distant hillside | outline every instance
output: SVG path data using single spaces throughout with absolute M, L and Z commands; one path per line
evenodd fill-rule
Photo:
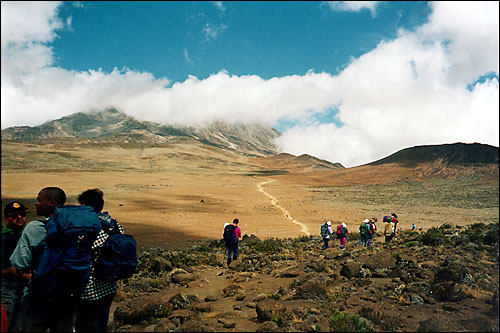
M 293 155 L 288 153 L 281 153 L 274 156 L 267 157 L 263 157 L 258 159 L 258 163 L 268 168 L 277 169 L 283 169 L 299 171 L 316 171 L 334 169 L 344 169 L 343 165 L 339 163 L 334 163 L 324 160 L 305 154 L 298 156 Z
M 101 112 L 78 113 L 52 121 L 47 122 L 42 125 L 34 127 L 25 126 L 11 127 L 1 131 L 1 140 L 32 141 L 39 141 L 44 139 L 61 138 L 78 138 L 101 139 L 129 142 L 134 140 L 153 143 L 167 141 L 172 138 L 192 138 L 206 144 L 226 149 L 230 149 L 256 156 L 269 156 L 277 153 L 277 148 L 272 141 L 281 134 L 277 130 L 254 125 L 229 125 L 219 122 L 214 123 L 205 128 L 183 127 L 176 127 L 138 120 L 114 109 L 109 109 Z
M 419 146 L 403 149 L 387 157 L 368 164 L 369 165 L 380 165 L 390 163 L 396 163 L 406 167 L 414 167 L 420 164 L 439 162 L 451 166 L 476 166 L 488 164 L 499 164 L 499 148 L 494 146 L 476 143 L 471 144 L 459 143 L 454 144 L 432 145 Z

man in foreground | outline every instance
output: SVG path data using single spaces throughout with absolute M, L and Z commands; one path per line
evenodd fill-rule
M 33 274 L 33 278 L 35 278 L 39 264 L 43 255 L 47 233 L 45 223 L 54 213 L 57 206 L 64 205 L 66 198 L 66 194 L 62 189 L 55 187 L 48 187 L 41 190 L 38 194 L 35 206 L 37 215 L 46 219 L 32 221 L 25 228 L 15 250 L 10 258 L 10 261 L 13 267 L 20 272 Z M 22 303 L 22 315 L 23 325 L 22 330 L 25 332 L 38 332 L 50 330 L 52 332 L 68 332 L 73 331 L 73 324 L 76 306 L 76 298 L 69 295 L 62 295 L 51 298 L 47 298 L 33 290 L 33 280 L 28 287 L 28 292 L 24 297 Z
M 20 307 L 24 288 L 27 284 L 32 274 L 19 272 L 11 266 L 9 259 L 16 247 L 21 235 L 26 222 L 26 207 L 20 202 L 15 201 L 5 205 L 4 212 L 5 225 L 2 231 L 2 270 L 1 293 L 2 303 L 5 307 L 9 325 L 9 331 L 14 332 L 20 330 Z

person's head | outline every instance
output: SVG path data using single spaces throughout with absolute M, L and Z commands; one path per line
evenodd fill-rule
M 7 226 L 15 230 L 20 230 L 24 227 L 26 220 L 26 207 L 20 202 L 15 201 L 6 205 L 4 209 L 4 218 Z
M 331 221 L 327 221 L 326 224 L 329 226 L 331 226 L 332 222 Z
M 238 219 L 234 219 L 233 222 L 234 225 L 236 225 L 240 222 L 239 221 Z
M 346 224 L 347 223 L 343 222 L 340 224 L 345 228 L 346 228 Z
M 362 223 L 366 223 L 365 224 L 370 222 L 368 221 L 370 220 L 366 219 L 362 221 L 364 222 Z
M 42 216 L 49 217 L 53 215 L 57 206 L 64 205 L 66 200 L 66 196 L 65 192 L 61 189 L 57 187 L 46 187 L 41 190 L 38 194 L 37 198 L 37 202 L 35 204 L 36 211 L 37 215 Z
M 95 212 L 101 212 L 104 206 L 103 193 L 101 190 L 96 188 L 97 189 L 90 189 L 83 192 L 79 195 L 78 200 L 81 205 L 89 206 L 93 208 Z
M 398 217 L 396 213 L 392 213 L 391 216 L 397 219 Z

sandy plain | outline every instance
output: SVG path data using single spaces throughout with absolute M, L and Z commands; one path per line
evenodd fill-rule
M 20 200 L 29 208 L 28 221 L 35 219 L 34 201 L 39 190 L 47 186 L 59 186 L 68 194 L 67 204 L 78 204 L 77 197 L 84 189 L 99 188 L 105 193 L 105 210 L 124 225 L 127 231 L 135 236 L 140 247 L 156 246 L 166 248 L 182 247 L 186 240 L 220 239 L 224 223 L 238 218 L 244 234 L 253 234 L 261 239 L 292 237 L 303 235 L 318 235 L 321 223 L 329 219 L 335 224 L 345 221 L 351 233 L 356 231 L 363 218 L 379 217 L 397 212 L 401 221 L 400 228 L 409 229 L 413 223 L 423 230 L 444 223 L 463 225 L 479 222 L 498 222 L 498 167 L 492 169 L 492 178 L 487 181 L 479 180 L 470 174 L 458 183 L 451 180 L 445 183 L 420 179 L 426 170 L 405 170 L 395 166 L 375 169 L 363 167 L 334 171 L 314 171 L 272 164 L 269 160 L 247 156 L 188 140 L 179 140 L 156 147 L 146 147 L 138 145 L 100 145 L 84 140 L 53 140 L 39 144 L 2 141 L 1 192 L 3 206 L 11 200 Z M 472 198 L 466 191 L 474 187 Z

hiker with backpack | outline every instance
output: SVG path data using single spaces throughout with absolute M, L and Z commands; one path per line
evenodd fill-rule
M 2 230 L 2 268 L 1 291 L 2 304 L 5 308 L 7 318 L 9 323 L 10 331 L 17 331 L 21 328 L 20 317 L 20 307 L 24 288 L 25 288 L 31 277 L 31 274 L 19 272 L 11 266 L 9 259 L 15 248 L 22 234 L 26 221 L 26 212 L 27 208 L 21 203 L 17 201 L 13 201 L 6 205 L 4 209 L 4 215 L 5 225 Z
M 340 249 L 344 249 L 346 245 L 346 238 L 348 231 L 348 230 L 344 221 L 341 224 L 337 226 L 337 236 L 340 242 Z
M 86 282 L 90 269 L 91 254 L 90 248 L 102 226 L 96 214 L 90 207 L 65 205 L 66 195 L 64 191 L 57 187 L 46 187 L 39 191 L 35 205 L 37 215 L 45 217 L 45 220 L 35 220 L 26 225 L 16 248 L 10 258 L 11 265 L 18 271 L 33 274 L 21 304 L 22 320 L 22 330 L 28 332 L 41 331 L 62 332 L 73 331 L 74 318 L 76 309 L 76 302 Z
M 323 224 L 322 224 L 320 229 L 320 233 L 323 239 L 324 243 L 322 250 L 324 250 L 329 247 L 328 244 L 330 239 L 330 235 L 334 234 L 331 228 L 331 221 L 328 221 Z
M 367 246 L 368 241 L 369 237 L 369 221 L 370 220 L 366 219 L 362 221 L 359 227 L 360 235 L 360 245 L 363 246 Z
M 239 253 L 239 241 L 241 238 L 241 230 L 238 226 L 239 221 L 238 219 L 234 219 L 232 224 L 227 224 L 224 228 L 223 237 L 227 250 L 227 264 L 229 269 L 231 262 L 237 260 Z
M 366 245 L 367 246 L 371 246 L 377 230 L 376 223 L 379 220 L 376 218 L 371 218 L 369 219 L 368 228 L 368 239 Z
M 107 327 L 110 308 L 117 291 L 118 286 L 117 281 L 120 277 L 115 274 L 110 274 L 108 269 L 104 270 L 100 268 L 103 265 L 102 260 L 107 260 L 106 253 L 115 235 L 122 238 L 127 242 L 128 240 L 125 234 L 123 227 L 106 212 L 102 212 L 104 204 L 103 193 L 100 189 L 90 189 L 81 193 L 78 198 L 80 204 L 86 206 L 90 206 L 97 214 L 101 222 L 102 228 L 92 246 L 92 261 L 90 273 L 88 281 L 77 305 L 75 328 L 76 332 L 103 332 L 107 331 Z M 135 239 L 132 243 L 127 245 L 131 247 L 130 259 L 121 265 L 129 272 L 125 275 L 131 276 L 135 270 L 137 264 Z M 112 266 L 119 270 L 120 264 L 115 262 Z M 120 253 L 111 255 L 116 258 L 120 256 Z
M 398 222 L 399 224 L 398 218 L 396 213 L 392 213 L 391 215 L 385 216 L 383 217 L 384 227 L 384 231 L 385 239 L 386 243 L 397 240 L 396 239 L 397 229 Z

